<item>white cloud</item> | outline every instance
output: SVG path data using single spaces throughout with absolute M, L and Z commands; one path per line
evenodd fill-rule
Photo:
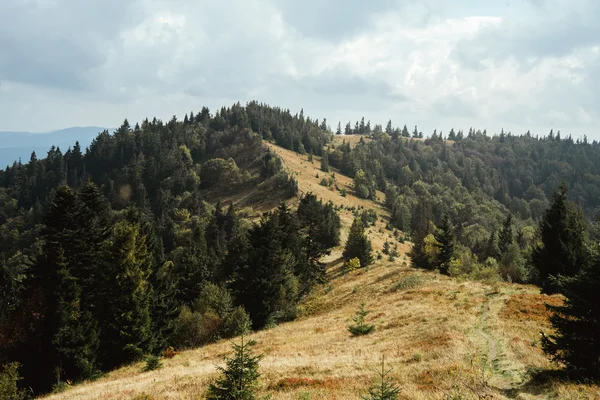
M 396 124 L 418 125 L 425 132 L 475 126 L 493 131 L 505 130 L 546 132 L 552 128 L 576 135 L 599 133 L 600 77 L 600 28 L 596 21 L 600 15 L 600 4 L 594 0 L 526 0 L 477 2 L 453 0 L 386 0 L 379 2 L 348 1 L 236 0 L 219 1 L 177 0 L 135 0 L 124 3 L 116 0 L 85 4 L 75 0 L 2 1 L 0 7 L 0 129 L 43 130 L 73 125 L 95 124 L 113 126 L 126 117 L 134 120 L 149 116 L 167 118 L 207 105 L 211 108 L 254 99 L 294 109 L 302 108 L 316 117 L 328 117 L 330 124 L 364 117 L 383 124 L 391 117 Z M 26 118 L 34 112 L 40 118 Z

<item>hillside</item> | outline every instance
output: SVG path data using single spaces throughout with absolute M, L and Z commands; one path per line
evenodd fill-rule
M 344 274 L 342 270 L 341 246 L 334 249 L 325 259 L 329 282 L 301 302 L 301 318 L 251 335 L 258 343 L 257 350 L 264 355 L 261 365 L 263 394 L 272 394 L 274 399 L 359 399 L 358 393 L 369 385 L 382 355 L 400 385 L 402 399 L 547 399 L 592 399 L 600 397 L 600 387 L 596 385 L 579 385 L 540 377 L 535 373 L 553 368 L 540 349 L 539 332 L 549 330 L 543 302 L 557 304 L 560 297 L 540 295 L 537 286 L 460 280 L 412 268 L 407 253 L 410 245 L 398 243 L 399 256 L 395 261 L 379 260 L 369 269 Z M 218 343 L 187 351 L 165 360 L 162 370 L 142 373 L 143 364 L 139 363 L 111 372 L 96 381 L 81 384 L 46 398 L 50 400 L 87 399 L 198 399 L 216 374 L 215 364 L 221 365 L 223 356 L 230 354 L 229 341 L 223 340 Z M 368 232 L 376 251 L 380 251 L 386 240 L 392 241 L 393 233 L 385 228 L 390 215 L 384 204 L 384 196 L 380 191 L 375 201 L 357 198 L 352 192 L 351 179 L 332 168 L 339 191 L 322 186 L 320 182 L 326 174 L 319 170 L 320 157 L 314 156 L 313 164 L 307 161 L 308 157 L 269 143 L 268 148 L 282 159 L 284 168 L 297 178 L 299 193 L 312 192 L 324 200 L 341 206 L 342 245 L 353 218 L 351 207 L 373 209 L 380 218 Z M 361 302 L 365 302 L 370 313 L 367 319 L 378 326 L 373 335 L 357 338 L 351 337 L 346 328 Z M 343 188 L 347 190 L 346 198 L 340 194 Z M 237 194 L 239 202 L 245 196 Z

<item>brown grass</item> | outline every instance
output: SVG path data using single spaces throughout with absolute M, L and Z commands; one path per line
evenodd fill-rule
M 256 351 L 263 354 L 261 365 L 261 395 L 271 394 L 274 399 L 295 400 L 308 393 L 310 400 L 357 400 L 373 380 L 382 354 L 400 386 L 402 399 L 432 400 L 461 395 L 465 399 L 485 398 L 490 399 L 598 399 L 600 388 L 596 385 L 580 385 L 558 381 L 542 384 L 528 383 L 527 370 L 553 368 L 539 348 L 539 332 L 549 330 L 543 303 L 559 304 L 561 298 L 554 296 L 540 296 L 538 289 L 532 286 L 503 283 L 492 285 L 480 282 L 461 282 L 434 273 L 415 270 L 402 260 L 410 246 L 398 244 L 400 255 L 395 262 L 377 261 L 368 272 L 364 269 L 344 275 L 341 271 L 341 246 L 326 258 L 331 283 L 318 289 L 301 303 L 301 316 L 295 321 L 252 334 L 250 338 L 257 341 Z M 182 400 L 202 398 L 210 381 L 216 377 L 215 364 L 223 366 L 223 357 L 232 353 L 229 341 L 222 341 L 202 348 L 181 352 L 172 358 L 163 360 L 164 368 L 141 374 L 141 363 L 114 371 L 96 381 L 80 384 L 60 394 L 49 396 L 48 400 L 93 399 L 107 400 L 145 398 L 156 400 Z M 270 147 L 284 158 L 286 167 L 298 173 L 300 188 L 303 192 L 312 191 L 323 199 L 347 206 L 362 206 L 375 209 L 380 217 L 389 218 L 381 203 L 362 200 L 349 193 L 346 198 L 319 185 L 315 177 L 320 162 L 308 163 L 307 158 L 277 147 Z M 366 303 L 368 322 L 376 325 L 375 333 L 362 337 L 351 337 L 346 327 L 362 301 Z M 376 228 L 369 230 L 375 249 L 380 249 L 390 233 L 379 219 Z M 342 220 L 345 233 L 352 221 L 352 213 L 343 209 Z M 337 183 L 350 189 L 351 180 L 336 172 Z M 419 284 L 404 285 L 399 283 L 415 281 L 415 275 Z
M 519 321 L 527 321 L 536 320 L 542 322 L 546 321 L 551 314 L 547 309 L 545 305 L 547 304 L 555 306 L 563 304 L 561 298 L 557 296 L 550 296 L 542 294 L 528 293 L 519 293 L 511 296 L 508 300 L 500 315 L 502 318 L 513 319 Z

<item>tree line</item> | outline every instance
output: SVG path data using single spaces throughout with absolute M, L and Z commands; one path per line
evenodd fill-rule
M 253 222 L 246 211 L 218 201 L 219 197 L 257 185 L 263 194 L 282 201 L 297 194 L 297 182 L 282 166 L 281 160 L 263 146 L 263 140 L 271 140 L 289 149 L 320 154 L 330 136 L 325 123 L 255 102 L 220 109 L 213 116 L 207 108 L 164 123 L 154 118 L 131 127 L 127 119 L 114 133 L 102 132 L 84 152 L 77 143 L 64 153 L 54 146 L 42 160 L 33 153 L 28 163 L 15 162 L 0 173 L 0 364 L 18 362 L 23 380 L 19 383 L 40 395 L 65 382 L 87 379 L 150 354 L 159 354 L 171 346 L 182 349 L 237 335 L 247 326 L 257 329 L 295 318 L 297 302 L 324 279 L 324 267 L 318 260 L 330 248 L 339 244 L 340 221 L 335 207 L 309 193 L 302 197 L 296 211 L 282 204 Z M 206 198 L 217 199 L 216 204 L 207 202 Z

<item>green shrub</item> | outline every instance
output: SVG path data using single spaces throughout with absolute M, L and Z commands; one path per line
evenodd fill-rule
M 158 356 L 152 355 L 147 358 L 146 363 L 146 364 L 143 369 L 143 372 L 147 372 L 156 370 L 162 368 L 163 365 Z
M 356 257 L 351 259 L 344 263 L 344 269 L 346 273 L 351 272 L 361 267 L 360 259 Z
M 225 319 L 222 330 L 222 337 L 227 338 L 238 336 L 245 333 L 250 330 L 251 322 L 250 318 L 244 308 L 240 306 L 235 308 L 229 313 Z
M 18 386 L 18 382 L 22 379 L 19 375 L 18 372 L 20 365 L 17 363 L 10 363 L 2 366 L 2 368 L 0 371 L 0 399 L 7 400 L 21 400 L 26 398 L 26 394 L 24 390 L 19 390 Z
M 206 339 L 204 334 L 203 323 L 203 319 L 201 314 L 194 312 L 186 306 L 183 306 L 180 312 L 174 323 L 174 328 L 172 336 L 172 341 L 176 348 L 193 348 L 201 346 Z
M 403 278 L 397 283 L 393 286 L 393 291 L 407 290 L 416 287 L 420 285 L 424 282 L 424 280 L 421 276 L 413 274 L 414 275 L 409 275 Z
M 67 382 L 60 382 L 53 385 L 52 388 L 51 392 L 55 394 L 57 393 L 61 393 L 67 390 L 70 386 Z

